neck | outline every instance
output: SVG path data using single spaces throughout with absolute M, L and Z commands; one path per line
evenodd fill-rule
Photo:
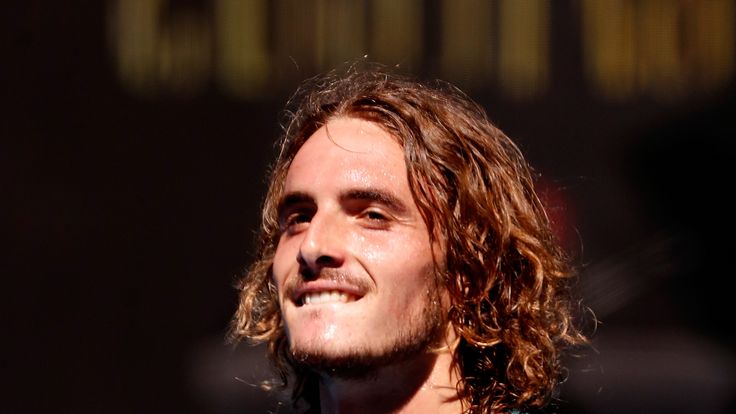
M 395 365 L 379 369 L 364 378 L 356 379 L 345 379 L 322 375 L 320 381 L 320 396 L 321 410 L 322 414 L 393 413 L 405 414 L 418 413 L 458 414 L 462 411 L 456 388 L 457 376 L 452 367 L 452 354 L 448 349 L 437 353 L 427 353 Z

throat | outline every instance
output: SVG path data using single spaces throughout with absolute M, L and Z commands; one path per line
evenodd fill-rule
M 336 378 L 327 374 L 320 374 L 320 400 L 322 413 L 434 413 L 460 413 L 462 408 L 456 387 L 458 377 L 452 369 L 452 354 L 448 351 L 436 353 L 425 353 L 403 363 L 381 368 L 362 378 Z

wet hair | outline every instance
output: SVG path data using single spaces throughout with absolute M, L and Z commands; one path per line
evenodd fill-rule
M 512 409 L 531 410 L 548 406 L 566 372 L 561 362 L 564 351 L 587 340 L 576 326 L 577 303 L 569 293 L 574 274 L 570 261 L 554 236 L 551 224 L 536 193 L 532 171 L 516 145 L 489 120 L 484 109 L 455 87 L 442 81 L 421 81 L 382 67 L 353 65 L 347 70 L 335 71 L 310 79 L 298 89 L 287 107 L 279 154 L 270 172 L 270 185 L 263 205 L 262 220 L 255 261 L 240 282 L 240 302 L 231 326 L 231 338 L 268 344 L 269 355 L 284 384 L 294 377 L 293 401 L 303 400 L 318 411 L 319 403 L 317 374 L 295 363 L 291 356 L 271 271 L 274 255 L 281 234 L 277 212 L 287 172 L 298 150 L 314 132 L 333 118 L 344 117 L 372 121 L 396 138 L 403 149 L 411 192 L 433 240 L 443 246 L 444 268 L 438 277 L 451 301 L 446 317 L 459 338 L 453 354 L 453 364 L 460 374 L 457 389 L 466 413 L 504 412 Z

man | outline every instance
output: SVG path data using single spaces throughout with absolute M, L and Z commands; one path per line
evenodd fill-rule
M 294 98 L 264 205 L 260 241 L 256 259 L 242 282 L 240 303 L 232 325 L 232 338 L 268 343 L 270 356 L 285 385 L 292 377 L 294 405 L 303 402 L 308 412 L 490 413 L 528 411 L 545 407 L 552 400 L 563 370 L 560 361 L 564 349 L 587 341 L 573 322 L 573 307 L 569 295 L 570 272 L 565 256 L 554 240 L 546 214 L 535 193 L 529 167 L 513 142 L 489 122 L 483 109 L 453 87 L 439 83 L 430 85 L 378 69 L 349 69 L 346 74 L 331 73 L 305 84 Z

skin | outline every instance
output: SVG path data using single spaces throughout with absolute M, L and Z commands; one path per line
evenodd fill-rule
M 330 121 L 311 136 L 297 153 L 288 171 L 280 212 L 282 232 L 273 263 L 273 272 L 291 350 L 296 359 L 313 368 L 321 377 L 322 412 L 461 412 L 454 386 L 456 378 L 451 368 L 450 344 L 454 339 L 442 317 L 446 309 L 446 298 L 434 283 L 435 264 L 443 249 L 431 244 L 427 228 L 415 204 L 409 187 L 402 149 L 395 138 L 372 122 L 350 118 L 338 118 Z

